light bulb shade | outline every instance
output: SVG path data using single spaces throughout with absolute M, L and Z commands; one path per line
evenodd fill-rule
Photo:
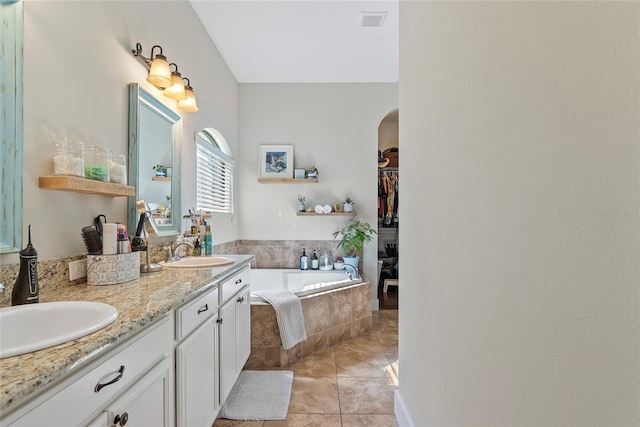
M 157 54 L 155 58 L 153 59 L 148 77 L 147 76 L 147 81 L 157 87 L 166 88 L 172 86 L 173 84 L 171 77 L 171 72 L 169 64 L 166 60 L 165 56 L 161 54 Z
M 164 95 L 172 99 L 179 100 L 184 100 L 188 97 L 185 92 L 185 88 L 184 83 L 181 76 L 179 72 L 172 72 L 171 78 L 173 85 L 165 89 L 163 92 Z
M 196 101 L 195 95 L 191 87 L 187 86 L 185 89 L 186 99 L 179 101 L 177 107 L 183 111 L 192 112 L 196 112 L 199 110 Z

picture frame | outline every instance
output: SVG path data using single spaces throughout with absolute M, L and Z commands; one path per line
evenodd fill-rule
M 259 172 L 258 176 L 261 178 L 293 178 L 294 174 L 294 150 L 293 145 L 261 145 L 259 148 L 259 159 L 258 163 L 259 167 Z
M 294 169 L 294 178 L 297 179 L 304 179 L 305 177 L 305 173 L 306 173 L 305 169 Z
M 341 202 L 334 202 L 333 204 L 334 208 L 334 212 L 339 213 L 343 213 L 343 206 Z

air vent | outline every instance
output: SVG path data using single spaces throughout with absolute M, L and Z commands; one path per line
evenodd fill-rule
M 361 27 L 382 27 L 386 16 L 387 12 L 362 12 Z

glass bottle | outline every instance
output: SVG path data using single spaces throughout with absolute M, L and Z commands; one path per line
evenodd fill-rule
M 311 259 L 311 269 L 314 270 L 318 270 L 319 268 L 319 259 L 317 255 L 316 251 L 314 248 L 313 253 Z

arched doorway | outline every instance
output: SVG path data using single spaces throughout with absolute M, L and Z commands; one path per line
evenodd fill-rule
M 398 165 L 399 147 L 399 112 L 396 108 L 385 116 L 378 127 L 378 150 L 379 154 L 378 165 L 378 262 L 380 270 L 378 288 L 379 309 L 398 309 L 399 283 L 399 268 L 398 233 L 400 222 L 398 210 L 398 195 L 399 169 Z

